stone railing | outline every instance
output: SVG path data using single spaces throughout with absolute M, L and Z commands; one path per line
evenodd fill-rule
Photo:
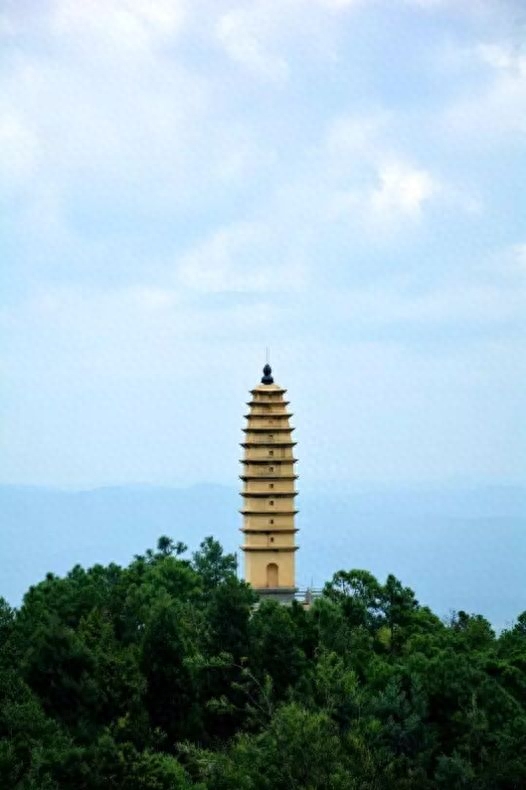
M 322 588 L 298 588 L 295 593 L 294 598 L 297 601 L 305 605 L 308 605 L 312 603 L 314 599 L 321 597 L 322 593 Z

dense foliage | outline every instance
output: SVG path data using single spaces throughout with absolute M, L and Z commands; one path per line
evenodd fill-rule
M 526 612 L 519 617 L 515 626 L 497 637 L 485 619 L 460 612 L 445 623 L 419 604 L 411 591 L 390 575 L 384 585 L 365 571 L 338 572 L 310 608 L 256 602 L 252 590 L 236 578 L 235 559 L 209 537 L 191 559 L 184 559 L 186 547 L 161 537 L 157 550 L 136 557 L 129 567 L 75 567 L 64 579 L 51 575 L 27 592 L 22 607 L 15 612 L 0 598 L 0 788 L 27 790 L 118 788 L 124 790 L 289 790 L 293 789 L 412 788 L 525 788 L 526 780 Z

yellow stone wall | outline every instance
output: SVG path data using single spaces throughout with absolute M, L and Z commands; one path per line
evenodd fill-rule
M 274 564 L 278 566 L 278 584 L 276 589 L 282 588 L 289 589 L 295 589 L 295 559 L 294 554 L 287 554 L 283 552 L 265 551 L 259 552 L 245 552 L 245 578 L 255 590 L 262 591 L 269 589 L 267 585 L 267 570 L 268 566 Z
M 264 444 L 262 443 L 257 446 L 253 447 L 250 454 L 250 459 L 255 460 L 264 460 L 270 463 L 271 460 L 288 460 L 292 461 L 293 455 L 292 448 L 279 446 L 272 444 Z
M 259 464 L 247 462 L 244 466 L 243 472 L 245 476 L 251 477 L 257 479 L 264 475 L 271 476 L 275 479 L 279 479 L 281 477 L 290 477 L 295 475 L 293 461 L 283 461 L 278 465 L 275 464 L 273 460 L 266 460 L 264 464 Z
M 249 515 L 245 515 L 243 529 L 245 530 L 264 531 L 273 529 L 276 530 L 281 530 L 290 529 L 290 518 L 288 515 L 270 514 L 266 513 L 262 514 L 258 513 L 254 513 Z
M 259 479 L 257 478 L 250 481 L 245 481 L 243 488 L 243 493 L 250 494 L 249 493 L 271 495 L 286 494 L 290 492 L 290 481 L 286 479 Z

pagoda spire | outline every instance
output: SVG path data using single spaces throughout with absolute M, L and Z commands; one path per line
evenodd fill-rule
M 242 461 L 243 471 L 240 477 L 243 482 L 242 495 L 244 502 L 241 512 L 243 516 L 243 525 L 241 529 L 244 539 L 242 547 L 245 554 L 245 578 L 259 594 L 283 601 L 290 601 L 296 592 L 295 573 L 295 553 L 298 547 L 295 542 L 296 491 L 293 450 L 296 443 L 292 440 L 291 414 L 288 410 L 289 402 L 284 399 L 286 391 L 274 382 L 271 366 L 266 362 L 261 383 L 252 390 L 246 416 L 245 438 L 241 445 L 244 449 Z
M 263 369 L 263 376 L 261 380 L 261 383 L 266 385 L 275 383 L 272 375 L 272 370 L 270 364 L 266 363 Z

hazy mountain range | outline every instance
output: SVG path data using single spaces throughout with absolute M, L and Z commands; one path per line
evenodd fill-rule
M 457 608 L 486 615 L 497 628 L 508 625 L 526 606 L 526 488 L 477 486 L 479 487 L 405 488 L 363 491 L 319 488 L 300 495 L 298 525 L 298 584 L 319 587 L 338 569 L 366 568 L 383 580 L 390 571 L 415 590 L 418 598 L 442 616 Z M 192 551 L 207 534 L 215 535 L 228 551 L 237 551 L 240 538 L 239 494 L 232 488 L 206 484 L 183 489 L 140 486 L 108 487 L 85 491 L 68 491 L 46 488 L 0 486 L 0 594 L 18 606 L 27 587 L 42 579 L 48 570 L 62 575 L 78 562 L 84 566 L 114 561 L 123 564 L 149 547 L 154 547 L 161 533 L 186 542 Z

